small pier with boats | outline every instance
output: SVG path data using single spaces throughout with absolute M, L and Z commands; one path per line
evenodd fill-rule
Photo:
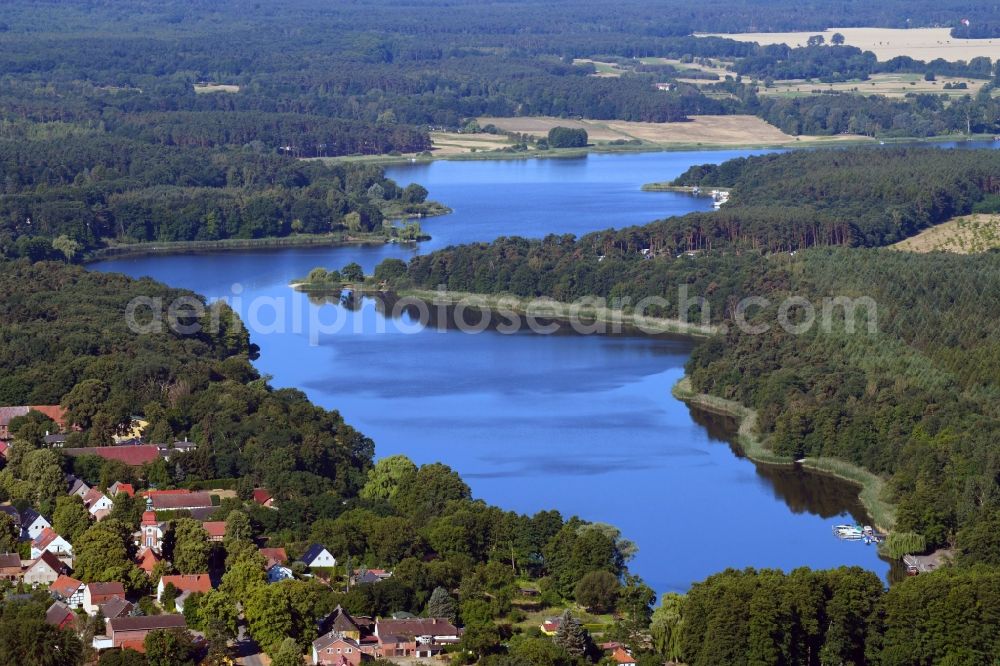
M 841 540 L 854 541 L 861 541 L 867 545 L 874 544 L 880 544 L 886 539 L 887 535 L 883 533 L 877 532 L 872 526 L 850 525 L 834 525 L 833 530 L 834 535 Z

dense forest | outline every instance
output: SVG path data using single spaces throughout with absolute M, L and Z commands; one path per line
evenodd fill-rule
M 85 132 L 45 138 L 15 137 L 13 128 L 7 128 L 7 138 L 0 138 L 0 172 L 3 176 L 3 197 L 0 203 L 0 255 L 77 260 L 82 251 L 114 242 L 175 241 L 278 237 L 294 234 L 320 234 L 340 230 L 359 232 L 382 231 L 385 210 L 400 214 L 425 212 L 426 189 L 416 185 L 402 188 L 384 177 L 381 167 L 361 164 L 330 165 L 246 149 L 216 149 L 185 146 L 161 146 L 99 133 Z

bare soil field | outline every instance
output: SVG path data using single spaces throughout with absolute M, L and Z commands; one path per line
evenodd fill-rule
M 895 244 L 891 247 L 899 250 L 917 252 L 943 251 L 964 254 L 982 252 L 995 248 L 1000 248 L 1000 214 L 976 214 L 957 218 L 925 230 L 917 235 Z
M 805 46 L 808 37 L 822 33 L 828 44 L 832 35 L 838 32 L 844 36 L 845 44 L 874 52 L 880 61 L 885 61 L 897 56 L 907 56 L 927 62 L 939 58 L 949 61 L 970 60 L 975 57 L 984 56 L 994 59 L 1000 57 L 1000 39 L 983 40 L 979 39 L 952 39 L 948 28 L 887 29 L 881 28 L 832 28 L 822 32 L 753 33 L 726 34 L 718 33 L 696 35 L 723 37 L 740 41 L 757 42 L 762 45 L 784 43 L 790 46 Z
M 547 117 L 478 118 L 479 125 L 492 124 L 503 130 L 544 137 L 555 126 L 586 129 L 591 142 L 597 143 L 618 140 L 637 140 L 656 145 L 710 145 L 729 146 L 752 145 L 778 145 L 811 142 L 833 142 L 845 140 L 865 140 L 861 137 L 844 135 L 835 137 L 797 137 L 786 134 L 777 128 L 754 116 L 742 115 L 724 116 L 692 116 L 690 122 L 666 123 L 652 123 L 621 121 L 577 120 Z

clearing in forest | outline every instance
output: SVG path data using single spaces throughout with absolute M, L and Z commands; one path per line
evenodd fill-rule
M 893 245 L 895 249 L 914 252 L 922 252 L 943 251 L 964 254 L 983 252 L 1000 247 L 1000 214 L 976 214 L 956 218 L 927 229 L 916 235 Z

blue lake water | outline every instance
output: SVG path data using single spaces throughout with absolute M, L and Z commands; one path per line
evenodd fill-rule
M 759 466 L 739 456 L 727 441 L 733 425 L 718 417 L 694 413 L 670 394 L 693 344 L 683 339 L 613 336 L 468 334 L 417 325 L 407 316 L 387 319 L 371 299 L 350 310 L 335 303 L 314 304 L 286 285 L 318 265 L 335 269 L 355 260 L 368 270 L 387 257 L 405 258 L 452 244 L 491 240 L 501 235 L 543 236 L 631 225 L 711 207 L 709 201 L 681 194 L 640 192 L 642 183 L 671 179 L 693 164 L 722 161 L 751 151 L 711 151 L 590 156 L 576 159 L 446 162 L 390 168 L 389 175 L 402 184 L 419 182 L 455 213 L 422 223 L 433 239 L 415 248 L 394 246 L 295 249 L 121 259 L 94 264 L 93 269 L 145 276 L 229 301 L 251 323 L 252 339 L 263 349 L 257 365 L 279 387 L 300 387 L 318 404 L 341 411 L 347 421 L 374 439 L 378 456 L 404 453 L 419 463 L 442 461 L 459 471 L 480 499 L 528 514 L 549 508 L 618 526 L 640 549 L 630 566 L 659 592 L 686 590 L 691 584 L 727 567 L 863 566 L 885 576 L 890 569 L 872 547 L 835 540 L 831 524 L 866 518 L 852 486 L 825 476 L 796 469 Z M 329 332 L 311 335 L 309 320 L 322 321 Z

